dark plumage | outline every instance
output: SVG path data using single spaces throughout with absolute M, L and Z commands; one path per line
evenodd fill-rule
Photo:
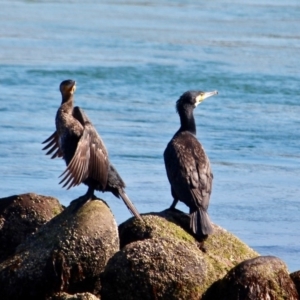
M 83 110 L 78 107 L 74 107 L 74 93 L 76 88 L 75 81 L 71 80 L 65 80 L 60 85 L 60 91 L 62 95 L 62 102 L 56 114 L 56 130 L 49 138 L 44 141 L 46 145 L 42 150 L 49 149 L 47 155 L 52 154 L 52 158 L 61 157 L 65 160 L 67 167 L 65 171 L 60 175 L 64 177 L 60 182 L 68 189 L 79 184 L 83 183 L 88 186 L 88 190 L 85 196 L 78 200 L 80 205 L 94 198 L 94 191 L 97 190 L 104 192 L 108 191 L 113 193 L 117 198 L 121 197 L 128 208 L 134 216 L 141 219 L 140 215 L 124 191 L 125 184 L 115 168 L 111 165 L 106 148 L 101 138 L 98 134 L 95 128 L 86 115 Z
M 177 111 L 180 117 L 181 125 L 179 129 L 168 144 L 164 152 L 164 158 L 167 175 L 171 186 L 171 192 L 174 199 L 170 209 L 174 209 L 179 200 L 185 203 L 190 209 L 190 227 L 194 234 L 201 239 L 212 233 L 213 229 L 207 213 L 212 186 L 213 174 L 212 174 L 209 160 L 202 146 L 196 138 L 196 127 L 193 112 L 194 108 L 206 98 L 217 94 L 217 90 L 213 92 L 189 91 L 184 93 L 176 103 Z

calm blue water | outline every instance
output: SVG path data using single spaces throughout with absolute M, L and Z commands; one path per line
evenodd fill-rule
M 214 185 L 209 212 L 212 220 L 232 232 L 263 255 L 274 255 L 283 259 L 291 271 L 299 270 L 300 232 L 300 43 L 300 4 L 298 0 L 192 1 L 77 1 L 6 1 L 0 0 L 0 171 L 0 197 L 29 192 L 55 196 L 65 205 L 86 191 L 84 185 L 67 191 L 58 186 L 58 177 L 65 168 L 63 160 L 50 160 L 41 150 L 41 142 L 54 131 L 54 115 L 60 103 L 59 85 L 62 80 L 71 78 L 77 81 L 76 103 L 85 110 L 106 143 L 112 161 L 127 184 L 127 193 L 140 212 L 159 211 L 169 206 L 172 202 L 162 156 L 165 146 L 179 126 L 179 119 L 175 111 L 175 100 L 188 89 L 219 90 L 219 95 L 206 101 L 195 111 L 198 135 L 210 158 L 214 174 Z M 111 195 L 98 193 L 108 201 L 119 224 L 131 216 L 123 203 Z M 180 210 L 188 211 L 184 205 L 179 205 Z

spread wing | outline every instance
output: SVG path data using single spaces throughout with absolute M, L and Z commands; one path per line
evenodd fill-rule
M 101 138 L 92 124 L 82 109 L 75 107 L 73 113 L 73 115 L 84 127 L 82 135 L 79 140 L 73 157 L 66 169 L 61 175 L 65 177 L 59 182 L 64 184 L 63 187 L 67 187 L 67 189 L 80 184 L 88 178 L 96 180 L 102 186 L 103 190 L 106 186 L 108 174 L 109 164 L 108 154 L 105 146 Z
M 63 156 L 61 151 L 60 150 L 58 140 L 58 136 L 56 130 L 51 136 L 44 141 L 43 140 L 42 144 L 46 144 L 46 146 L 41 150 L 45 150 L 49 149 L 46 155 L 48 155 L 52 154 L 51 160 L 52 159 L 57 157 L 61 157 Z
M 182 134 L 172 139 L 168 145 L 164 153 L 165 164 L 168 178 L 172 188 L 178 198 L 192 209 L 200 206 L 206 210 L 208 208 L 212 185 L 213 176 L 211 170 L 209 161 L 201 145 L 195 137 L 189 133 L 182 133 Z

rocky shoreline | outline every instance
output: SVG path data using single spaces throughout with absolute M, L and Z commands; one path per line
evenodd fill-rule
M 54 198 L 30 193 L 0 199 L 0 299 L 97 299 L 111 300 L 168 299 L 238 300 L 247 299 L 299 299 L 300 289 L 300 271 L 290 274 L 284 262 L 279 258 L 271 256 L 261 256 L 236 237 L 219 226 L 214 225 L 214 232 L 205 242 L 204 250 L 189 232 L 188 219 L 187 215 L 179 211 L 169 211 L 155 212 L 142 215 L 143 221 L 131 218 L 118 226 L 108 205 L 101 199 L 89 202 L 78 209 L 74 203 L 65 208 Z

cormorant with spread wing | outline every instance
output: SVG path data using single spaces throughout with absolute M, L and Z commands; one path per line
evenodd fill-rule
M 94 191 L 98 190 L 103 192 L 110 191 L 117 197 L 121 197 L 128 208 L 135 217 L 141 219 L 140 215 L 124 191 L 125 184 L 120 176 L 109 160 L 108 153 L 102 140 L 95 128 L 82 109 L 78 107 L 74 107 L 74 93 L 76 89 L 76 83 L 72 80 L 65 80 L 60 85 L 60 91 L 62 95 L 62 102 L 56 114 L 56 130 L 49 138 L 44 141 L 46 145 L 43 150 L 49 149 L 47 155 L 52 154 L 52 158 L 61 157 L 65 160 L 67 167 L 65 171 L 60 175 L 64 177 L 60 182 L 68 189 L 79 184 L 83 183 L 88 186 L 88 190 L 86 194 L 78 200 L 81 205 L 94 198 Z
M 174 199 L 170 209 L 174 209 L 179 200 L 185 203 L 190 208 L 190 227 L 194 234 L 201 239 L 212 233 L 213 229 L 207 212 L 212 188 L 213 175 L 211 169 L 209 160 L 202 146 L 196 138 L 196 126 L 193 111 L 195 107 L 205 99 L 216 94 L 217 91 L 210 92 L 194 91 L 188 91 L 183 94 L 176 103 L 176 107 L 180 118 L 181 125 L 179 129 L 168 144 L 164 152 L 164 158 L 167 175 L 171 186 L 171 193 Z

